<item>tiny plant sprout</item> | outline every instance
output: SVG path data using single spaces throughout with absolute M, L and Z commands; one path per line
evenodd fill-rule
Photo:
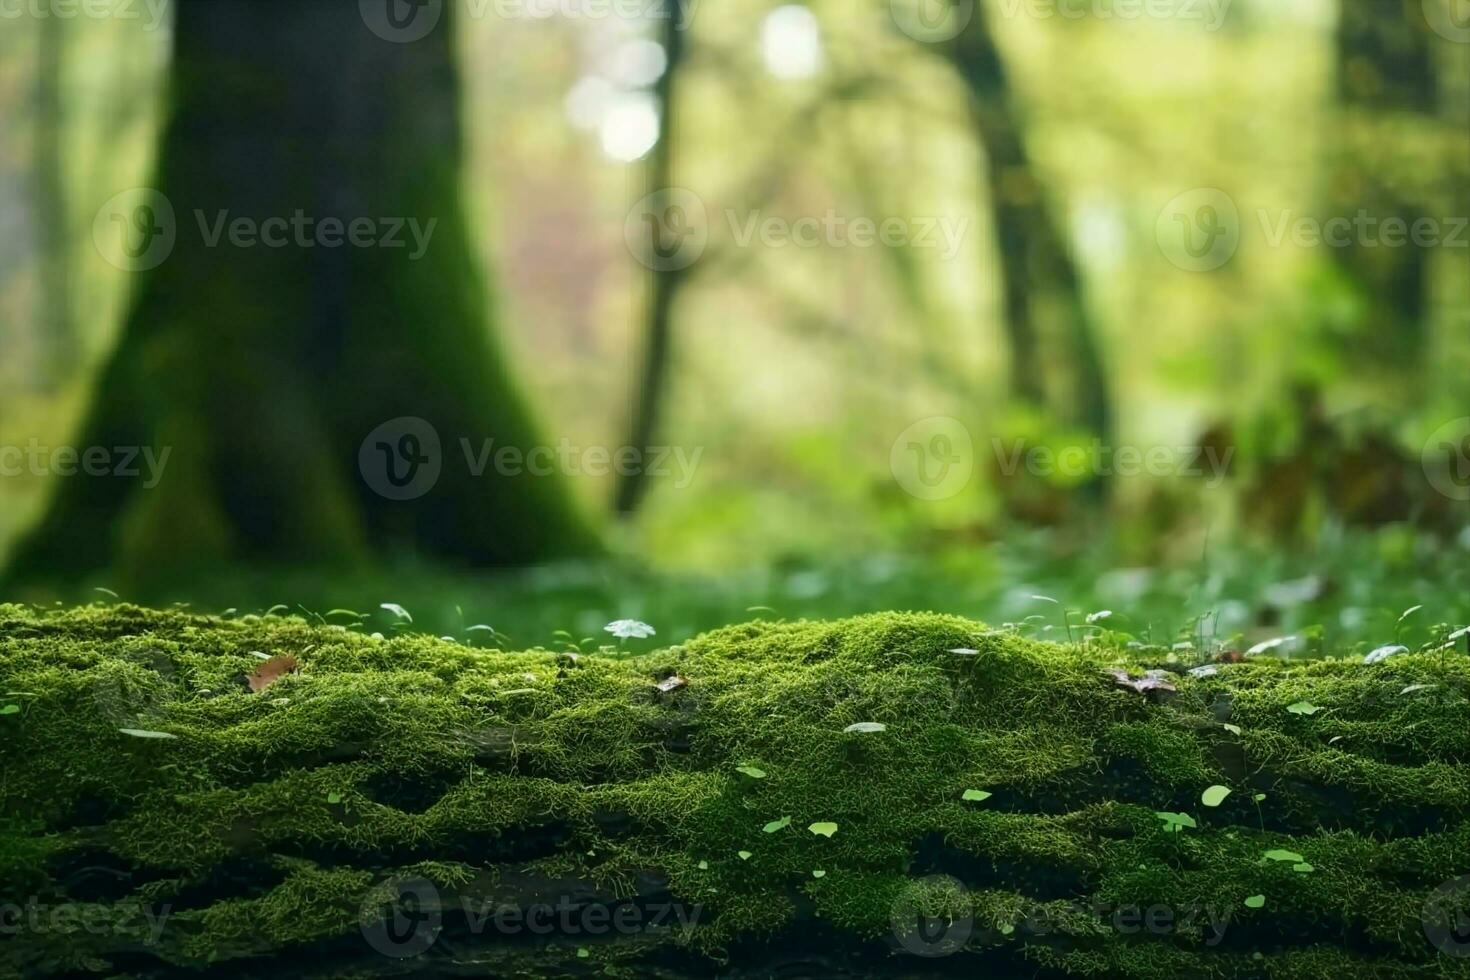
M 1164 832 L 1180 833 L 1186 828 L 1196 828 L 1198 823 L 1189 815 L 1184 813 L 1164 812 L 1156 812 L 1156 816 L 1162 820 Z
M 807 828 L 812 834 L 831 838 L 838 831 L 838 824 L 834 822 L 814 822 Z
M 1213 785 L 1203 791 L 1201 798 L 1203 805 L 1210 807 L 1217 807 L 1221 805 L 1226 798 L 1232 792 L 1230 788 L 1222 785 Z

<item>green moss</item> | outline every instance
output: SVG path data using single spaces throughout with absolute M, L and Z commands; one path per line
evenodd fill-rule
M 0 869 L 48 901 L 84 904 L 120 919 L 139 903 L 171 906 L 174 917 L 145 955 L 182 967 L 347 946 L 365 956 L 361 918 L 391 881 L 426 878 L 446 901 L 446 929 L 465 929 L 462 899 L 526 905 L 575 894 L 583 904 L 671 902 L 700 912 L 688 928 L 642 929 L 600 943 L 566 934 L 535 950 L 480 940 L 476 954 L 505 974 L 587 967 L 628 970 L 673 944 L 718 957 L 748 935 L 802 935 L 813 922 L 857 941 L 905 948 L 904 910 L 971 926 L 963 952 L 1019 971 L 1101 977 L 1464 976 L 1465 961 L 1437 954 L 1422 931 L 1423 902 L 1436 885 L 1470 870 L 1469 673 L 1464 659 L 1401 655 L 1389 664 L 1233 664 L 1158 701 L 1118 687 L 1104 672 L 1118 653 L 1034 643 L 954 617 L 888 613 L 835 623 L 742 624 L 637 658 L 494 652 L 413 635 L 382 639 L 278 616 L 226 620 L 123 606 L 46 613 L 0 606 L 0 690 L 27 692 L 21 712 L 0 718 L 8 758 L 0 789 Z M 139 956 L 136 927 L 77 943 L 26 933 L 0 950 L 0 968 L 106 970 L 118 955 Z M 263 657 L 291 653 L 301 667 L 258 694 L 244 683 Z M 1168 929 L 1128 931 L 1113 917 L 1160 906 L 1170 911 Z M 1237 790 L 1217 809 L 1202 807 L 1199 792 L 1218 781 Z M 1170 834 L 1156 810 L 1189 812 L 1198 826 Z M 1312 871 L 1263 857 L 1271 849 L 1299 852 Z M 663 694 L 654 685 L 676 672 L 688 686 Z M 1325 709 L 1312 717 L 1286 711 L 1300 699 Z M 112 868 L 105 888 L 82 868 Z M 807 830 L 816 821 L 838 825 L 830 838 Z M 1241 904 L 1257 893 L 1269 898 L 1261 911 Z

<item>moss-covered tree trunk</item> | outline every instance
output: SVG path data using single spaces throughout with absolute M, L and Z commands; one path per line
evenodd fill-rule
M 227 620 L 125 607 L 46 612 L 0 605 L 0 735 L 8 754 L 0 791 L 0 974 L 45 977 L 303 977 L 407 976 L 744 978 L 915 977 L 1276 980 L 1470 979 L 1470 665 L 1461 640 L 1368 664 L 1361 657 L 1305 663 L 1260 656 L 1189 671 L 1165 650 L 1101 635 L 1085 646 L 1043 644 L 963 619 L 886 613 L 836 622 L 736 625 L 645 655 L 495 651 L 406 634 L 390 638 L 274 617 Z
M 986 157 L 987 187 L 993 211 L 1004 322 L 1010 347 L 1012 390 L 1020 399 L 1038 407 L 1049 407 L 1065 421 L 1083 426 L 1106 442 L 1111 438 L 1113 421 L 1110 387 L 1094 321 L 1087 306 L 1081 276 L 1063 235 L 1065 226 L 1048 200 L 1044 181 L 1038 175 L 1025 145 L 1022 109 L 1011 84 L 987 14 L 980 6 L 948 48 L 949 57 L 969 90 L 970 115 Z M 1048 378 L 1064 377 L 1067 391 L 1060 395 L 1048 389 Z
M 76 446 L 145 447 L 168 458 L 160 480 L 78 476 L 60 478 L 49 513 L 17 554 L 12 575 L 22 581 L 72 579 L 106 567 L 124 583 L 168 582 L 223 561 L 340 563 L 404 550 L 480 564 L 519 563 L 588 550 L 593 544 L 559 480 L 516 468 L 479 467 L 485 439 L 528 452 L 541 442 L 496 344 L 460 191 L 461 111 L 449 3 L 432 30 L 418 40 L 397 40 L 420 32 L 366 24 L 368 7 L 344 0 L 178 0 L 168 113 L 155 188 L 172 210 L 176 242 L 160 263 L 136 275 L 134 303 Z M 165 229 L 168 217 L 157 200 L 134 195 L 118 223 L 135 251 L 160 238 L 134 229 Z M 396 13 L 431 19 L 441 7 L 399 6 Z M 233 235 L 236 220 L 245 218 L 259 234 Z

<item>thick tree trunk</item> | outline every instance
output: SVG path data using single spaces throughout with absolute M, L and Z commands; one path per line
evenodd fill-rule
M 1061 418 L 1083 426 L 1107 442 L 1112 432 L 1112 407 L 1109 381 L 1097 338 L 1097 329 L 1087 307 L 1080 275 L 1063 235 L 1064 230 L 1025 147 L 1023 117 L 982 4 L 949 49 L 949 57 L 969 88 L 971 117 L 987 160 L 987 188 L 993 209 L 1004 321 L 1011 352 L 1012 389 L 1016 396 L 1034 405 L 1054 407 Z M 1069 383 L 1069 394 L 1059 397 L 1048 392 L 1047 380 L 1059 362 Z
M 138 480 L 76 476 L 60 480 L 48 516 L 20 550 L 14 572 L 21 579 L 70 579 L 109 566 L 129 583 L 162 582 L 223 561 L 337 563 L 401 550 L 481 564 L 521 563 L 592 549 L 593 541 L 555 477 L 474 470 L 485 439 L 529 453 L 540 441 L 495 341 L 460 192 L 461 113 L 448 3 L 436 27 L 421 39 L 396 44 L 370 31 L 357 4 L 336 0 L 179 0 L 170 99 L 156 186 L 175 216 L 176 244 L 159 265 L 137 276 L 134 305 L 116 351 L 102 376 L 78 446 L 146 447 L 170 455 L 158 486 L 146 489 Z M 262 236 L 248 245 L 231 243 L 233 221 L 257 222 Z M 409 487 L 408 500 L 391 481 L 439 465 L 440 475 Z M 131 206 L 119 222 L 142 228 L 155 214 Z M 407 417 L 423 419 L 434 431 L 400 422 L 367 439 L 381 424 Z M 356 219 L 362 229 L 356 245 L 344 233 Z

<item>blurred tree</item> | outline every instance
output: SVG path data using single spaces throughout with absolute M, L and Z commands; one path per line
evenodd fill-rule
M 1414 171 L 1434 164 L 1410 152 L 1394 156 L 1396 172 L 1374 165 L 1352 137 L 1360 140 L 1383 127 L 1398 128 L 1406 121 L 1426 127 L 1436 114 L 1437 84 L 1430 30 L 1420 0 L 1342 0 L 1336 43 L 1337 90 L 1345 113 L 1337 132 L 1350 136 L 1339 149 L 1331 185 L 1333 213 L 1351 219 L 1363 210 L 1378 223 L 1371 242 L 1355 231 L 1349 244 L 1332 249 L 1338 269 L 1359 298 L 1359 312 L 1347 338 L 1348 352 L 1367 359 L 1375 370 L 1392 366 L 1412 375 L 1422 367 L 1422 354 L 1430 349 L 1425 333 L 1429 295 L 1429 249 L 1410 243 L 1400 247 L 1384 247 L 1379 237 L 1383 222 L 1397 218 L 1410 228 L 1425 215 L 1426 204 L 1415 191 L 1422 179 Z M 1403 129 L 1397 128 L 1393 137 L 1401 140 Z
M 663 241 L 668 235 L 684 234 L 683 218 L 676 218 L 669 209 L 679 206 L 668 199 L 668 191 L 675 186 L 674 162 L 676 95 L 685 52 L 685 32 L 679 0 L 659 0 L 660 41 L 666 57 L 665 69 L 655 86 L 660 122 L 659 132 L 646 168 L 649 193 L 663 196 L 663 200 L 651 202 L 651 212 L 658 220 L 650 232 L 653 237 L 646 311 L 643 362 L 634 401 L 627 445 L 647 451 L 657 437 L 668 380 L 673 334 L 673 307 L 688 270 L 659 261 L 665 247 L 677 251 L 678 243 Z M 636 467 L 618 477 L 613 505 L 619 514 L 631 514 L 638 508 L 647 486 L 643 467 Z
M 16 552 L 10 577 L 22 581 L 72 580 L 105 568 L 127 585 L 162 584 L 223 562 L 338 564 L 401 551 L 478 564 L 521 563 L 593 550 L 597 545 L 558 478 L 475 472 L 485 438 L 527 452 L 540 441 L 488 329 L 485 295 L 459 191 L 462 128 L 449 3 L 436 27 L 418 40 L 384 40 L 404 22 L 369 30 L 357 3 L 340 0 L 178 0 L 167 122 L 159 154 L 158 187 L 177 217 L 177 244 L 159 266 L 141 274 L 119 344 L 100 377 L 78 447 L 146 447 L 171 453 L 161 481 L 150 490 L 138 479 L 75 476 L 58 480 L 48 514 Z M 209 242 L 210 227 L 240 219 L 291 221 L 286 247 Z M 320 232 L 324 219 L 372 222 L 369 248 Z M 432 472 L 422 496 L 403 500 L 388 476 Z M 436 223 L 421 257 L 403 220 Z M 438 441 L 402 417 L 420 417 L 436 430 Z M 407 8 L 412 19 L 438 13 L 433 5 Z
M 34 125 L 34 203 L 40 273 L 37 294 L 41 358 L 38 387 L 48 390 L 56 388 L 75 365 L 78 353 L 70 296 L 68 209 L 63 172 L 65 41 L 65 20 L 58 16 L 38 17 L 38 38 Z
M 1113 427 L 1110 385 L 1078 270 L 1062 233 L 1064 227 L 1048 202 L 1045 189 L 1025 146 L 1022 112 L 984 10 L 977 8 L 960 34 L 946 48 L 949 58 L 969 89 L 969 114 L 987 159 L 987 186 L 994 213 L 1004 318 L 1011 354 L 1012 395 L 1028 404 L 1049 409 L 1053 417 L 1082 427 L 1109 443 Z M 1060 366 L 1070 393 L 1059 398 L 1046 384 L 1054 366 Z

